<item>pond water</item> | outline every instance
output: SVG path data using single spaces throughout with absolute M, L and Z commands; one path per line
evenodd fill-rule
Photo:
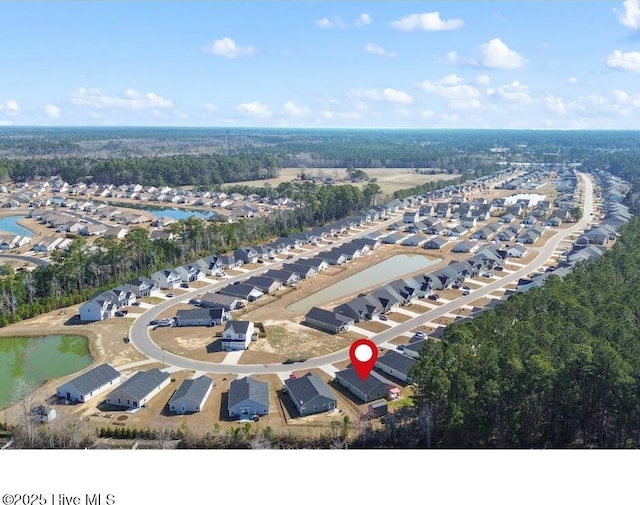
M 30 237 L 34 235 L 30 230 L 18 224 L 17 221 L 27 217 L 26 215 L 13 215 L 0 218 L 0 233 L 8 233 Z
M 36 387 L 39 386 L 48 379 L 64 376 L 75 372 L 85 367 L 91 363 L 92 359 L 89 352 L 87 339 L 81 336 L 59 335 L 51 335 L 43 337 L 16 337 L 0 338 L 0 409 L 12 403 L 15 385 L 19 378 Z
M 190 217 L 198 217 L 204 219 L 209 219 L 214 218 L 218 215 L 212 211 L 202 211 L 172 207 L 165 207 L 146 205 L 144 206 L 140 206 L 134 207 L 153 214 L 156 218 L 169 217 L 176 220 L 182 220 L 187 219 Z
M 443 259 L 416 254 L 400 254 L 383 261 L 336 283 L 288 306 L 287 310 L 294 312 L 306 312 L 315 306 L 320 306 L 332 301 L 340 299 L 350 294 L 357 295 L 369 289 L 419 270 L 424 269 L 441 261 Z

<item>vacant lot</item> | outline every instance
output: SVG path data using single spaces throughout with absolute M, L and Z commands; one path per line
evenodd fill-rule
M 363 169 L 371 179 L 375 179 L 384 194 L 390 195 L 397 190 L 410 188 L 428 182 L 438 180 L 449 180 L 460 176 L 457 174 L 436 174 L 432 175 L 426 174 L 417 174 L 411 170 L 403 169 L 395 169 L 378 168 L 374 169 Z M 280 176 L 277 178 L 255 181 L 248 181 L 243 184 L 257 186 L 263 186 L 268 183 L 274 186 L 284 182 L 291 182 L 297 179 L 303 171 L 299 168 L 284 168 L 280 170 Z M 317 176 L 323 179 L 328 178 L 333 178 L 338 181 L 346 176 L 346 169 L 305 168 L 304 173 L 309 177 Z M 364 186 L 367 182 L 363 182 L 353 184 L 360 187 Z M 349 183 L 345 181 L 337 183 Z M 227 187 L 234 184 L 226 184 Z

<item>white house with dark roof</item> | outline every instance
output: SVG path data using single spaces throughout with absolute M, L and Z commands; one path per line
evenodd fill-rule
M 227 351 L 246 350 L 248 347 L 254 335 L 254 323 L 251 321 L 227 321 L 227 322 L 222 334 L 222 350 Z
M 214 383 L 212 379 L 203 375 L 195 379 L 185 379 L 173 395 L 169 401 L 169 410 L 173 413 L 179 414 L 199 412 L 201 411 L 213 387 Z
M 81 305 L 79 312 L 80 320 L 84 322 L 101 321 L 110 317 L 114 317 L 118 308 L 115 303 L 101 296 L 97 296 Z
M 158 368 L 145 371 L 140 371 L 136 373 L 114 390 L 110 392 L 105 401 L 106 404 L 116 406 L 131 408 L 136 408 L 145 406 L 151 399 L 170 383 L 171 377 L 169 373 L 161 371 Z
M 56 393 L 58 397 L 71 401 L 80 402 L 84 402 L 95 397 L 103 391 L 115 384 L 120 383 L 122 375 L 109 364 L 105 363 L 98 366 L 67 382 L 57 388 Z
M 299 378 L 289 378 L 284 381 L 286 392 L 300 415 L 303 416 L 334 410 L 337 406 L 337 399 L 328 387 L 319 376 L 313 373 L 308 373 L 304 376 Z
M 207 292 L 200 299 L 200 303 L 202 307 L 211 308 L 222 308 L 226 311 L 232 311 L 244 307 L 244 305 L 241 299 L 237 297 L 224 295 L 219 293 Z
M 226 312 L 224 308 L 220 307 L 214 308 L 203 308 L 183 309 L 176 311 L 176 326 L 180 327 L 197 326 L 213 326 L 222 324 L 222 322 L 228 320 L 229 316 Z
M 256 380 L 250 377 L 243 378 L 234 380 L 230 383 L 228 397 L 228 413 L 230 418 L 250 419 L 256 416 L 261 416 L 269 414 L 269 398 L 268 383 Z

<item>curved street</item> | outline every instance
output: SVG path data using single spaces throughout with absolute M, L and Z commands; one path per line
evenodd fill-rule
M 272 262 L 254 270 L 171 299 L 161 303 L 141 314 L 130 328 L 129 337 L 131 342 L 141 353 L 167 366 L 207 373 L 236 374 L 244 374 L 294 372 L 298 370 L 319 367 L 347 359 L 349 355 L 348 348 L 329 354 L 312 358 L 305 361 L 289 364 L 275 363 L 251 365 L 213 363 L 186 358 L 168 352 L 157 345 L 150 337 L 148 324 L 172 304 L 185 301 L 197 294 L 221 287 L 230 282 L 239 280 L 258 274 L 285 262 L 281 261 Z M 445 304 L 381 332 L 370 338 L 379 346 L 405 332 L 436 319 L 494 291 L 527 275 L 532 273 L 542 266 L 552 255 L 562 240 L 569 235 L 579 232 L 590 222 L 593 209 L 593 185 L 591 179 L 584 174 L 580 174 L 584 186 L 583 209 L 583 216 L 577 223 L 567 229 L 559 230 L 541 247 L 532 247 L 538 254 L 535 259 L 520 269 L 479 288 L 472 290 L 468 296 L 452 300 Z M 376 229 L 387 226 L 392 220 L 342 239 L 346 241 L 369 234 Z M 317 247 L 314 251 L 295 256 L 296 258 L 315 255 L 319 251 L 333 246 L 325 245 Z

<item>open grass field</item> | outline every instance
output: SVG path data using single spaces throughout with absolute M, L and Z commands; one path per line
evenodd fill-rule
M 410 170 L 397 168 L 396 169 L 378 168 L 373 169 L 363 169 L 371 179 L 375 179 L 384 194 L 390 195 L 397 190 L 410 188 L 428 182 L 438 180 L 449 180 L 458 177 L 460 174 L 417 174 Z M 284 168 L 280 170 L 280 176 L 276 178 L 256 181 L 249 181 L 242 183 L 244 184 L 261 187 L 268 183 L 275 187 L 284 182 L 293 182 L 303 170 L 299 168 Z M 342 178 L 347 174 L 345 169 L 306 168 L 304 171 L 309 177 L 316 176 L 323 178 L 333 178 L 337 180 Z M 360 187 L 364 186 L 366 182 L 353 184 Z M 223 186 L 229 186 L 234 184 L 228 184 Z

